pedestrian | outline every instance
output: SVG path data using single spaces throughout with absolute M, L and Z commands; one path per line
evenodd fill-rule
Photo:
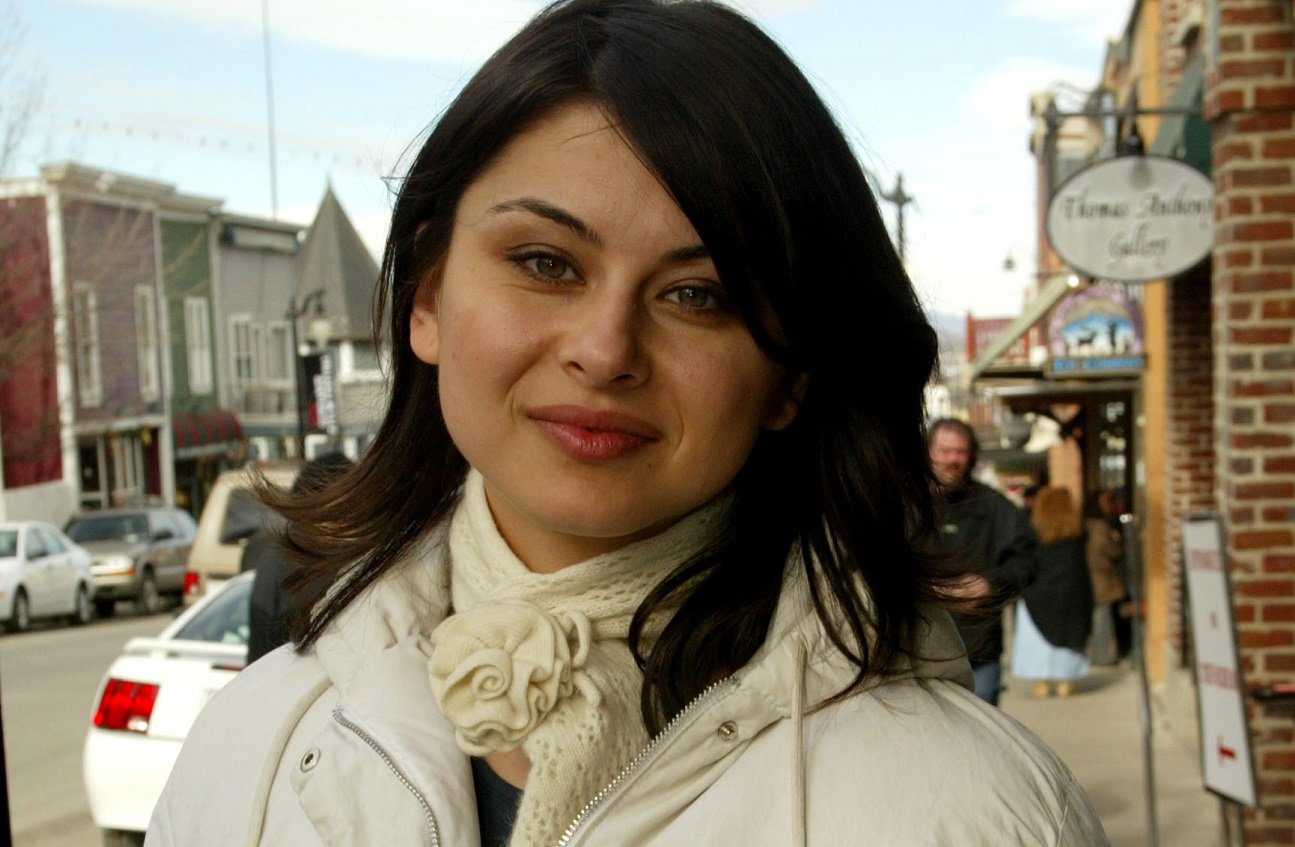
M 972 427 L 960 420 L 945 417 L 932 423 L 928 430 L 931 467 L 938 483 L 937 499 L 944 550 L 972 571 L 956 590 L 963 603 L 955 617 L 975 678 L 975 692 L 985 701 L 997 706 L 1002 686 L 1003 608 L 1029 586 L 1039 567 L 1034 555 L 1035 541 L 1027 516 L 1001 493 L 971 477 L 979 456 L 979 442 Z
M 1085 534 L 1080 512 L 1067 488 L 1049 485 L 1038 493 L 1032 511 L 1032 523 L 1039 542 L 1036 553 L 1039 564 L 1039 573 L 1017 603 L 1012 654 L 1012 672 L 1017 678 L 1033 680 L 1032 696 L 1042 699 L 1054 694 L 1065 698 L 1073 692 L 1073 681 L 1088 674 L 1087 645 L 1092 626 L 1093 592 L 1087 560 Z
M 290 519 L 286 537 L 314 570 L 335 580 L 293 642 L 252 665 L 216 695 L 195 723 L 152 819 L 149 844 L 697 845 L 981 844 L 1090 845 L 1107 843 L 1089 803 L 1064 765 L 1015 722 L 978 702 L 941 596 L 943 562 L 925 551 L 935 532 L 922 424 L 923 391 L 937 345 L 851 147 L 808 81 L 775 43 L 722 3 L 646 0 L 573 0 L 550 5 L 488 60 L 445 111 L 417 154 L 395 200 L 381 283 L 393 344 L 390 405 L 376 438 L 340 489 L 278 504 Z
M 300 585 L 289 579 L 297 565 L 282 547 L 281 528 L 277 524 L 272 527 L 261 527 L 249 538 L 242 552 L 241 570 L 255 570 L 250 598 L 248 652 L 246 662 L 251 663 L 289 640 L 289 622 L 304 611 L 301 595 L 315 596 L 320 590 Z M 341 453 L 329 453 L 311 459 L 301 467 L 290 489 L 291 496 L 298 497 L 319 492 L 353 465 L 351 460 Z
M 1043 485 L 1037 482 L 1033 482 L 1025 486 L 1021 493 L 1021 507 L 1027 516 L 1031 513 L 1036 496 L 1043 486 Z
M 1122 536 L 1111 520 L 1111 504 L 1115 496 L 1109 488 L 1090 492 L 1085 502 L 1085 529 L 1087 536 L 1086 553 L 1094 599 L 1093 624 L 1089 655 L 1095 665 L 1114 665 L 1129 653 L 1131 646 L 1131 626 L 1123 608 L 1128 599 L 1128 590 L 1123 568 L 1123 549 Z

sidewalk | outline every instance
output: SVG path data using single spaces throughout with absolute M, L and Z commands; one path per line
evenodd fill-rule
M 1150 843 L 1144 773 L 1139 675 L 1126 667 L 1097 667 L 1087 678 L 1077 681 L 1072 697 L 1035 700 L 1029 696 L 1031 682 L 1006 676 L 1001 708 L 1036 733 L 1066 762 L 1086 790 L 1114 847 L 1148 847 Z M 1153 746 L 1160 847 L 1225 847 L 1219 799 L 1203 787 L 1195 725 L 1171 725 L 1163 710 L 1153 707 Z

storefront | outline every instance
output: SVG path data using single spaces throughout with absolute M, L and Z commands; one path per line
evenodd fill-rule
M 242 427 L 234 413 L 224 409 L 176 413 L 172 420 L 175 467 L 175 502 L 177 507 L 185 509 L 195 516 L 199 515 L 214 482 L 220 472 L 243 463 L 245 450 Z

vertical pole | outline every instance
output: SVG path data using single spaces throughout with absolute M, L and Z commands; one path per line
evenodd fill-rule
M 304 443 L 306 426 L 305 421 L 305 410 L 302 365 L 298 347 L 297 325 L 298 311 L 295 299 L 290 297 L 287 316 L 290 326 L 290 335 L 297 431 L 297 452 L 299 457 L 304 458 Z
M 1144 645 L 1143 620 L 1143 570 L 1136 522 L 1133 515 L 1126 514 L 1121 517 L 1126 573 L 1133 610 L 1131 618 L 1132 632 L 1132 656 L 1139 670 L 1140 684 L 1139 716 L 1142 730 L 1144 778 L 1148 827 L 1148 847 L 1160 847 L 1156 801 L 1156 788 L 1150 690 Z
M 271 51 L 271 41 L 268 8 L 268 0 L 262 0 L 263 34 L 264 44 L 268 129 L 271 205 L 271 219 L 277 220 L 277 173 L 274 104 L 272 76 Z
M 7 773 L 7 766 L 4 747 L 3 734 L 3 716 L 0 712 L 0 847 L 12 847 L 12 834 Z
M 884 200 L 890 202 L 896 206 L 897 224 L 896 230 L 897 238 L 897 248 L 901 262 L 906 265 L 905 207 L 915 199 L 905 191 L 902 172 L 897 174 L 896 185 L 892 191 L 881 195 Z

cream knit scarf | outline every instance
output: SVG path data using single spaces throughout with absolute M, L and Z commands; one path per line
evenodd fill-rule
M 511 847 L 554 844 L 585 804 L 613 779 L 649 741 L 638 707 L 642 678 L 626 642 L 630 620 L 643 599 L 676 566 L 722 533 L 733 498 L 721 496 L 656 536 L 549 574 L 532 573 L 515 555 L 498 532 L 488 506 L 480 473 L 469 471 L 462 500 L 450 522 L 448 541 L 454 613 L 433 631 L 429 678 L 440 708 L 456 726 L 456 742 L 465 753 L 476 756 L 521 747 L 532 763 L 510 843 Z M 663 622 L 655 619 L 645 638 L 647 644 Z

